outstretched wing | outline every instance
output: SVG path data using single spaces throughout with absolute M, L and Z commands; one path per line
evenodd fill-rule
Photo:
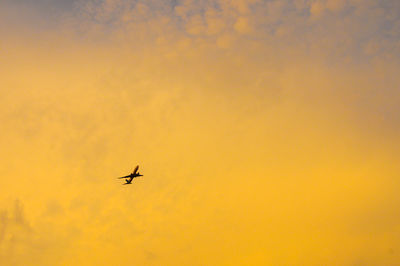
M 139 166 L 140 165 L 137 165 L 134 170 L 132 174 L 135 175 L 137 173 Z
M 132 176 L 130 175 L 126 175 L 128 176 L 118 177 L 118 179 L 126 178 L 130 178 Z

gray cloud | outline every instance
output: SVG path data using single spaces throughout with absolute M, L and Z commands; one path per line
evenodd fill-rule
M 365 1 L 347 0 L 337 1 L 329 0 L 309 1 L 291 0 L 251 1 L 205 1 L 181 1 L 83 1 L 77 4 L 79 12 L 73 15 L 78 17 L 77 27 L 89 34 L 104 34 L 109 36 L 110 32 L 118 34 L 124 33 L 125 39 L 132 35 L 136 37 L 132 44 L 139 45 L 141 36 L 145 35 L 154 41 L 166 32 L 178 40 L 185 37 L 208 42 L 223 46 L 224 40 L 230 36 L 235 39 L 237 44 L 242 47 L 243 41 L 256 40 L 273 46 L 275 50 L 280 49 L 294 49 L 312 56 L 325 57 L 330 60 L 340 58 L 344 59 L 350 57 L 357 61 L 377 56 L 398 57 L 400 46 L 398 42 L 400 35 L 400 5 L 398 1 L 391 0 L 383 1 Z M 146 23 L 146 32 L 140 31 Z M 110 39 L 115 37 L 112 33 Z
M 388 223 L 375 217 L 390 217 L 390 222 L 397 223 L 391 197 L 396 197 L 398 183 L 393 183 L 393 192 L 385 183 L 398 179 L 381 172 L 393 163 L 398 153 L 384 150 L 373 166 L 369 161 L 383 147 L 385 130 L 391 131 L 397 140 L 399 95 L 396 91 L 399 85 L 396 40 L 398 36 L 398 4 L 393 1 L 288 1 L 79 1 L 65 8 L 59 3 L 56 14 L 63 14 L 58 25 L 28 43 L 20 30 L 18 42 L 6 39 L 5 44 L 13 54 L 7 58 L 10 68 L 2 69 L 0 106 L 3 161 L 2 174 L 17 176 L 25 181 L 17 185 L 5 178 L 0 181 L 4 194 L 24 193 L 34 199 L 36 207 L 25 213 L 22 202 L 17 201 L 0 213 L 0 256 L 10 264 L 25 265 L 32 261 L 42 264 L 60 262 L 70 266 L 75 256 L 81 263 L 113 258 L 117 253 L 121 263 L 131 264 L 132 260 L 173 260 L 174 255 L 183 256 L 182 262 L 192 262 L 199 253 L 225 251 L 215 256 L 227 265 L 233 248 L 240 249 L 246 260 L 256 251 L 262 256 L 268 253 L 261 246 L 278 244 L 278 250 L 286 259 L 303 260 L 289 254 L 287 243 L 305 241 L 310 251 L 322 246 L 321 252 L 350 251 L 350 247 L 339 245 L 336 239 L 354 219 L 361 238 L 341 235 L 347 244 L 356 246 L 368 236 L 369 229 L 357 226 L 367 220 L 371 227 L 385 227 Z M 131 169 L 131 163 L 138 161 L 147 177 L 131 190 L 125 190 L 113 178 Z M 23 12 L 37 15 L 46 10 L 42 1 L 36 7 L 28 8 Z M 121 245 L 134 247 L 136 257 L 121 252 Z M 18 12 L 17 18 L 29 28 L 29 19 Z M 40 186 L 33 192 L 31 182 L 32 175 Z M 354 256 L 379 253 L 356 250 Z M 377 139 L 367 136 L 373 131 L 382 131 Z M 54 22 L 44 15 L 40 20 L 46 24 Z M 330 234 L 334 229 L 332 242 L 320 234 Z M 23 259 L 15 251 L 22 250 L 26 255 Z M 373 241 L 371 250 L 382 243 Z M 390 240 L 397 244 L 398 238 L 392 235 Z M 388 141 L 390 148 L 399 145 Z M 386 117 L 384 123 L 377 114 Z M 102 256 L 89 257 L 96 252 Z M 218 241 L 211 248 L 210 241 Z M 381 213 L 380 208 L 390 209 Z
M 14 6 L 20 8 L 29 8 L 29 9 L 38 11 L 44 14 L 48 13 L 49 10 L 59 10 L 64 12 L 66 11 L 70 11 L 73 7 L 77 0 L 3 0 L 2 4 L 10 6 Z

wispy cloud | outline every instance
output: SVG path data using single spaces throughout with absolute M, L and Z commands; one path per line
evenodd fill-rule
M 1 59 L 8 67 L 0 69 L 0 157 L 0 194 L 2 199 L 19 198 L 24 201 L 2 201 L 0 216 L 0 257 L 9 264 L 26 265 L 30 262 L 53 265 L 146 264 L 225 264 L 352 265 L 360 261 L 372 264 L 395 265 L 400 259 L 394 247 L 399 246 L 397 206 L 400 200 L 398 196 L 399 100 L 399 1 L 314 0 L 148 1 L 109 0 L 105 1 L 75 1 L 66 7 L 58 1 L 54 20 L 48 19 L 43 1 L 25 3 L 24 17 L 15 3 L 5 2 L 11 15 L 1 16 L 1 20 L 19 22 L 2 29 Z M 118 183 L 116 177 L 129 173 L 137 163 L 145 176 L 128 189 Z

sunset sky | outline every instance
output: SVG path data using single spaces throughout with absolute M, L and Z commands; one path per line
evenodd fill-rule
M 56 0 L 0 0 L 0 265 L 361 265 L 400 265 L 400 0 Z M 129 174 L 138 163 L 143 176 L 125 187 L 117 177 Z

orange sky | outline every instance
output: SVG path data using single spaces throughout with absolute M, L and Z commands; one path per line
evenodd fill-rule
M 400 131 L 399 104 L 400 5 L 398 1 L 348 0 L 288 0 L 148 1 L 101 0 L 79 1 L 5 1 L 0 11 L 0 53 L 0 261 L 0 265 L 398 265 L 400 261 L 400 196 L 399 135 Z M 116 177 L 128 174 L 138 163 L 144 177 L 135 179 L 132 186 L 122 186 Z

